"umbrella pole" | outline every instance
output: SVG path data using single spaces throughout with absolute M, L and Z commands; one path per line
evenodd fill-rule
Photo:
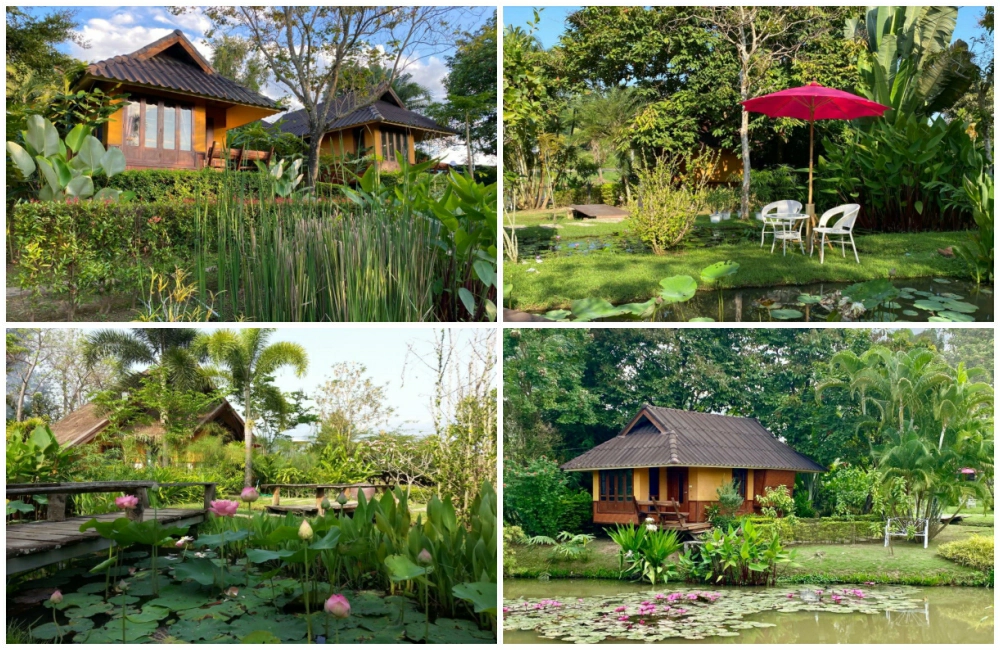
M 808 238 L 811 253 L 813 249 L 813 228 L 815 225 L 815 207 L 813 201 L 813 166 L 814 144 L 814 120 L 810 118 L 810 137 L 809 160 L 809 185 L 806 212 L 809 217 L 807 221 L 807 240 Z

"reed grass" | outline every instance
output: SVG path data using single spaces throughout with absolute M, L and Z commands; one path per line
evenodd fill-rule
M 419 321 L 433 319 L 434 303 L 433 289 L 436 267 L 435 228 L 440 227 L 420 217 L 404 217 L 376 206 L 366 208 L 310 198 L 279 200 L 232 194 L 199 212 L 196 275 L 202 295 L 208 295 L 208 269 L 215 265 L 218 281 L 216 304 L 221 312 L 249 320 L 271 322 L 296 321 Z

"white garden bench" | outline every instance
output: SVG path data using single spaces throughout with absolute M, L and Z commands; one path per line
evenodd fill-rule
M 887 520 L 885 529 L 884 546 L 888 548 L 890 541 L 890 537 L 898 537 L 909 538 L 909 534 L 906 532 L 908 527 L 914 527 L 918 532 L 914 533 L 913 537 L 923 537 L 923 545 L 925 549 L 928 547 L 929 535 L 929 519 L 900 518 L 894 517 Z M 898 525 L 898 532 L 893 531 L 892 525 L 896 521 Z M 919 532 L 921 524 L 923 532 Z

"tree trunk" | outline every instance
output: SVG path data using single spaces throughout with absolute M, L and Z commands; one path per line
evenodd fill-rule
M 474 157 L 471 139 L 471 127 L 469 115 L 467 112 L 465 121 L 466 125 L 466 136 L 467 158 L 467 165 L 469 177 L 473 179 L 475 178 L 474 173 L 475 169 L 474 164 Z
M 163 432 L 163 439 L 161 445 L 161 466 L 168 466 L 169 456 L 167 436 L 168 430 L 168 419 L 165 410 L 161 407 L 159 415 L 160 424 Z M 166 375 L 165 370 L 161 367 L 160 377 L 161 396 L 166 394 L 167 388 Z
M 249 382 L 244 395 L 246 408 L 245 431 L 245 487 L 252 486 L 252 434 L 253 420 L 251 414 L 250 387 Z
M 306 183 L 308 187 L 314 187 L 319 176 L 320 157 L 323 134 L 322 128 L 315 129 L 309 141 L 306 171 Z
M 749 143 L 749 115 L 745 108 L 741 108 L 741 118 L 740 135 L 743 164 L 743 173 L 741 203 L 741 219 L 746 220 L 750 218 L 749 198 L 750 194 L 750 175 L 751 169 Z M 740 87 L 741 101 L 749 100 L 749 82 L 747 70 L 740 70 Z

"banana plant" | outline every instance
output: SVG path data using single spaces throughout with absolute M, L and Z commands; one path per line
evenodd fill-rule
M 126 163 L 122 150 L 115 148 L 105 149 L 101 142 L 91 134 L 91 128 L 80 124 L 76 125 L 63 139 L 50 121 L 39 115 L 30 115 L 27 120 L 27 129 L 21 133 L 24 145 L 11 141 L 6 142 L 6 149 L 15 166 L 23 178 L 30 181 L 35 175 L 38 186 L 37 198 L 42 201 L 63 201 L 69 199 L 94 199 L 116 201 L 123 195 L 122 191 L 111 188 L 103 188 L 95 193 L 94 178 L 102 175 L 108 178 L 125 171 Z

